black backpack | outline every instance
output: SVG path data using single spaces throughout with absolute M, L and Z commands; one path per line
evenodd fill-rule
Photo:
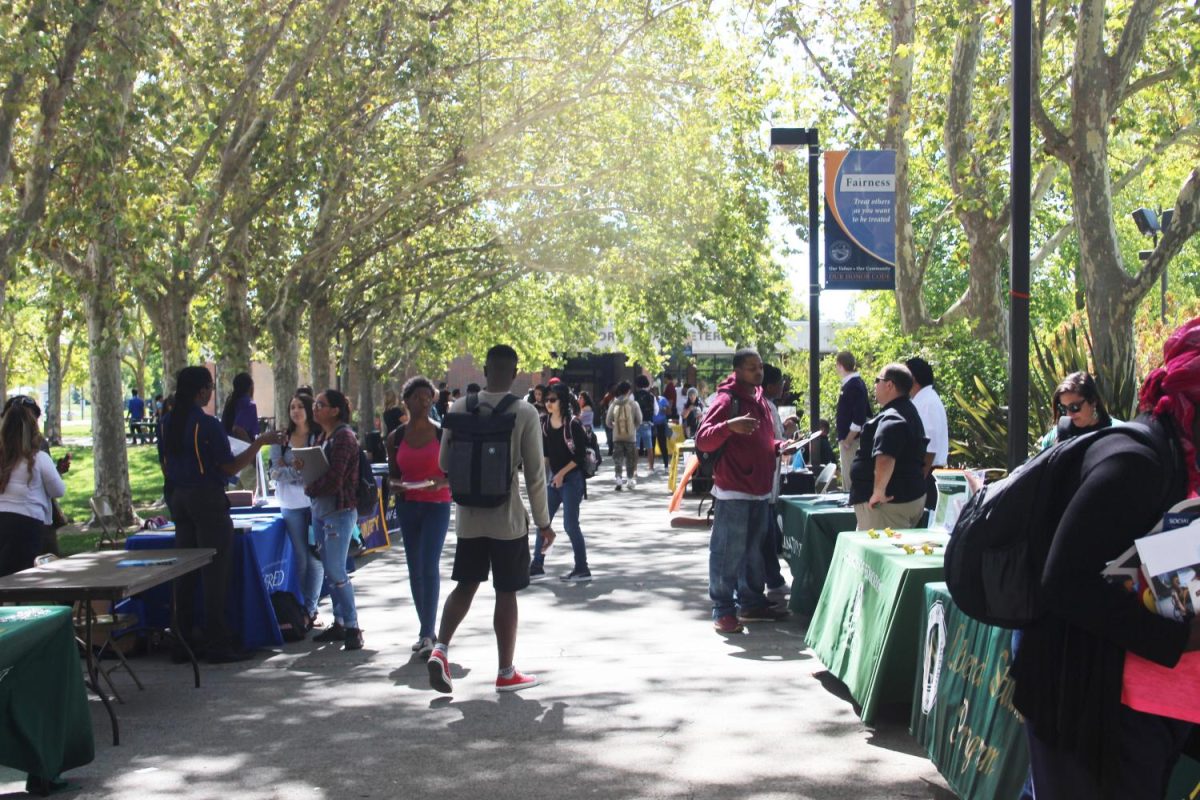
M 448 478 L 452 496 L 457 504 L 468 507 L 491 508 L 503 505 L 509 499 L 513 477 L 512 468 L 511 439 L 516 420 L 516 413 L 506 413 L 519 399 L 509 393 L 494 407 L 489 415 L 480 415 L 481 404 L 477 393 L 467 395 L 465 411 L 447 413 L 442 422 L 444 428 L 451 431 Z
M 359 476 L 356 487 L 356 511 L 361 517 L 372 514 L 377 510 L 379 501 L 378 487 L 375 480 L 371 464 L 366 451 L 360 448 L 358 452 L 359 456 Z
M 1048 609 L 1041 586 L 1045 563 L 1058 525 L 1070 497 L 1060 489 L 1066 481 L 1074 481 L 1087 449 L 1104 436 L 1125 435 L 1161 454 L 1165 463 L 1174 464 L 1175 455 L 1142 423 L 1126 423 L 1072 438 L 1040 453 L 1000 481 L 985 487 L 969 499 L 957 520 L 945 552 L 945 579 L 954 602 L 964 613 L 981 622 L 1005 628 L 1021 628 L 1042 617 Z M 1167 481 L 1160 502 L 1165 501 L 1171 484 Z
M 656 402 L 654 396 L 646 389 L 639 389 L 634 392 L 634 399 L 637 403 L 642 413 L 643 423 L 647 423 L 651 422 L 653 417 L 656 413 Z
M 723 452 L 724 446 L 714 451 L 706 452 L 696 449 L 696 455 L 700 463 L 691 480 L 691 490 L 695 493 L 702 494 L 710 492 L 713 488 L 715 467 Z M 720 389 L 721 393 L 726 394 L 730 397 L 729 414 L 728 419 L 740 416 L 740 400 L 735 394 Z
M 584 430 L 588 440 L 582 456 L 576 455 L 573 435 L 567 429 L 578 424 L 582 429 L 582 424 L 575 418 L 571 418 L 570 424 L 562 427 L 564 441 L 572 457 L 576 462 L 585 480 L 595 476 L 601 463 L 598 442 L 594 433 Z M 549 416 L 543 418 L 543 434 L 549 436 L 552 429 L 550 425 Z
M 307 615 L 293 593 L 286 591 L 275 591 L 270 596 L 271 602 L 283 640 L 287 642 L 303 641 L 306 637 L 307 631 Z

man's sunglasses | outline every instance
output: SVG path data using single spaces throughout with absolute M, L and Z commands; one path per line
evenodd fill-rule
M 1062 415 L 1077 413 L 1082 410 L 1085 402 L 1077 402 L 1066 405 L 1059 403 L 1058 406 L 1059 413 Z

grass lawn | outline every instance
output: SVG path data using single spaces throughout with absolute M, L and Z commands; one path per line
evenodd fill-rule
M 90 500 L 94 491 L 92 448 L 69 446 L 52 448 L 53 457 L 57 460 L 67 451 L 71 452 L 72 460 L 70 471 L 64 476 L 66 495 L 60 501 L 60 506 L 72 525 L 59 532 L 60 550 L 64 556 L 94 549 L 100 532 L 73 533 L 77 526 L 86 523 L 91 517 Z M 140 511 L 148 508 L 161 498 L 163 481 L 157 458 L 157 450 L 152 444 L 127 448 L 133 504 Z
M 66 496 L 59 501 L 64 514 L 74 523 L 85 523 L 91 516 L 89 501 L 94 492 L 94 478 L 92 448 L 68 446 L 64 448 L 52 448 L 54 459 L 60 458 L 65 450 L 71 453 L 71 468 L 64 478 L 66 486 Z M 127 448 L 129 472 L 134 508 L 154 503 L 161 497 L 163 478 L 158 463 L 156 449 L 152 444 Z
M 83 420 L 76 419 L 68 421 L 64 418 L 61 422 L 62 434 L 68 437 L 73 437 L 90 436 L 92 421 L 90 417 Z

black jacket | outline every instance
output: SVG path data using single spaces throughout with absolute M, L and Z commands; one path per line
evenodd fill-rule
M 1186 496 L 1187 474 L 1169 422 L 1145 419 L 1159 445 L 1154 450 L 1126 436 L 1105 436 L 1085 451 L 1074 475 L 1061 490 L 1061 515 L 1043 573 L 1043 586 L 1054 611 L 1023 630 L 1012 670 L 1015 681 L 1014 703 L 1044 742 L 1075 757 L 1093 772 L 1101 786 L 1109 786 L 1119 765 L 1121 690 L 1124 660 L 1126 650 L 1165 666 L 1175 666 L 1188 639 L 1188 625 L 1149 612 L 1135 595 L 1101 577 L 1100 572 L 1154 526 L 1168 508 Z

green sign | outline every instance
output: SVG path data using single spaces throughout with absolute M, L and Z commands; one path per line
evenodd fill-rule
M 810 615 L 814 612 L 829 570 L 838 534 L 855 529 L 856 520 L 853 510 L 839 505 L 827 497 L 802 499 L 791 497 L 781 497 L 777 505 L 783 537 L 783 551 L 793 577 L 790 608 L 795 613 Z
M 925 586 L 925 608 L 910 730 L 953 789 L 963 800 L 1018 797 L 1028 771 L 1029 758 L 1020 715 L 1012 705 L 1014 680 L 1011 676 L 1011 631 L 984 625 L 959 612 L 943 582 Z
M 845 532 L 838 536 L 832 564 L 806 637 L 806 642 L 831 673 L 844 683 L 861 709 L 860 717 L 870 724 L 880 703 L 908 703 L 912 697 L 918 641 L 917 632 L 923 612 L 923 584 L 943 580 L 943 547 L 948 538 L 947 534 L 923 530 L 898 531 L 895 538 L 863 532 Z M 928 555 L 918 547 L 923 542 L 935 545 Z

